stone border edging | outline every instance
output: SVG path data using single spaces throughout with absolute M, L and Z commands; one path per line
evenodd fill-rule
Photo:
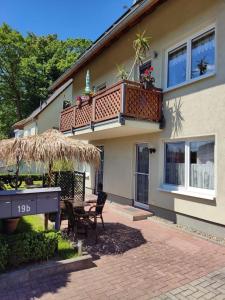
M 38 279 L 42 278 L 46 276 L 53 275 L 63 272 L 70 272 L 77 271 L 93 267 L 95 266 L 90 255 L 84 255 L 84 256 L 68 259 L 60 261 L 52 261 L 44 262 L 30 266 L 24 268 L 19 270 L 6 272 L 0 275 L 0 284 L 1 288 L 5 287 L 14 286 L 34 279 Z

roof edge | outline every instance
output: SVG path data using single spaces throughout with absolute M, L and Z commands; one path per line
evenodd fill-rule
M 76 71 L 77 71 L 87 63 L 93 56 L 98 54 L 101 50 L 101 49 L 105 47 L 107 43 L 114 39 L 116 35 L 117 37 L 121 35 L 129 23 L 133 23 L 137 20 L 144 14 L 152 9 L 156 8 L 160 4 L 167 0 L 143 0 L 136 3 L 123 15 L 98 38 L 81 56 L 70 68 L 66 71 L 50 86 L 49 90 L 54 90 L 58 87 L 62 85 L 65 81 L 72 77 Z

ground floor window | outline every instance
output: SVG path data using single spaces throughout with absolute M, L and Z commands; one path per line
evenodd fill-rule
M 185 141 L 173 142 L 169 142 L 165 143 L 164 183 L 169 185 L 180 186 L 187 189 L 190 188 L 194 188 L 208 190 L 214 190 L 214 150 L 215 144 L 214 140 L 187 140 Z

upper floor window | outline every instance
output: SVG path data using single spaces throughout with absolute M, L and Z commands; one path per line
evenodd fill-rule
M 169 50 L 167 53 L 167 79 L 166 88 L 170 88 L 178 86 L 192 81 L 202 77 L 210 75 L 215 73 L 215 28 L 213 28 L 203 33 L 190 38 L 185 41 L 179 46 Z

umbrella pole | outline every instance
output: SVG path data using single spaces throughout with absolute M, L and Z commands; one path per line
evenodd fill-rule
M 51 187 L 51 180 L 52 170 L 53 164 L 51 160 L 49 162 L 48 177 L 48 187 Z M 44 224 L 45 230 L 48 230 L 48 226 L 49 214 L 45 214 L 45 219 Z
M 17 155 L 16 162 L 16 170 L 15 174 L 16 178 L 15 190 L 18 190 L 18 182 L 19 172 L 20 160 L 18 156 Z

